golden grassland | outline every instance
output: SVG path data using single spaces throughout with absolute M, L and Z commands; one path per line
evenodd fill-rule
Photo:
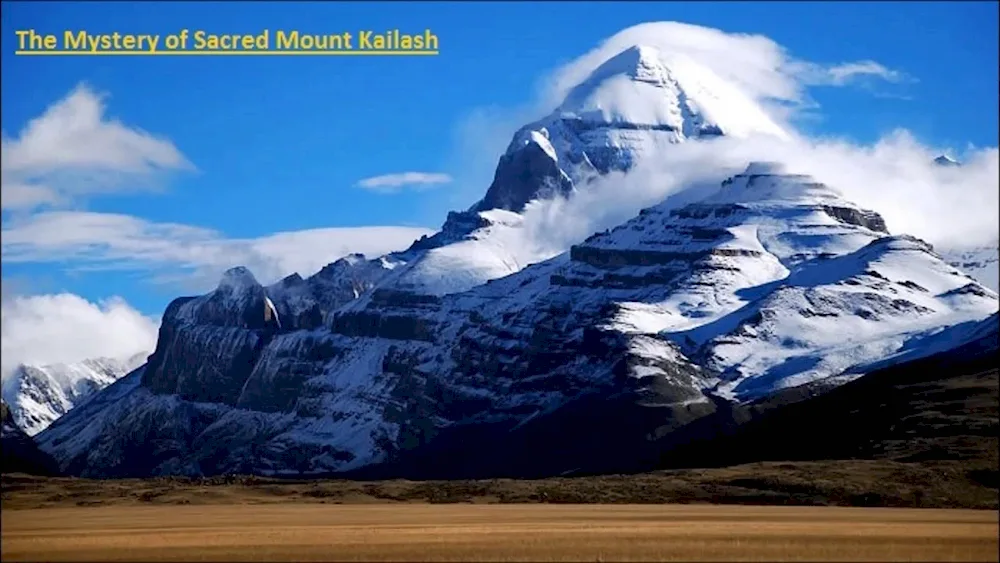
M 307 503 L 346 504 L 384 502 L 523 504 L 678 504 L 701 503 L 724 504 L 925 508 L 999 509 L 995 463 L 951 462 L 902 463 L 886 460 L 831 460 L 806 462 L 763 462 L 720 468 L 665 470 L 641 474 L 564 477 L 540 479 L 502 479 L 427 481 L 390 480 L 380 481 L 358 481 L 338 479 L 297 480 L 239 476 L 198 479 L 170 478 L 96 480 L 76 478 L 50 478 L 16 474 L 2 475 L 2 509 L 8 510 L 81 506 Z
M 344 504 L 276 503 L 269 504 L 133 505 L 5 510 L 2 520 L 2 560 L 82 561 L 277 560 L 548 561 L 727 560 L 764 561 L 843 560 L 998 561 L 998 512 L 981 510 L 903 509 L 881 508 L 688 505 L 520 505 L 393 503 Z

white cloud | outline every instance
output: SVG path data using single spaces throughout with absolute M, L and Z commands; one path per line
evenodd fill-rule
M 898 131 L 871 145 L 857 145 L 841 140 L 796 138 L 784 141 L 772 138 L 757 138 L 749 142 L 724 138 L 711 141 L 679 144 L 666 153 L 626 174 L 611 174 L 570 198 L 532 204 L 526 209 L 522 245 L 542 256 L 551 256 L 595 232 L 616 226 L 636 215 L 639 210 L 671 198 L 676 205 L 699 198 L 716 189 L 724 178 L 742 171 L 750 161 L 776 161 L 785 163 L 791 172 L 808 174 L 839 191 L 845 199 L 882 214 L 891 233 L 913 235 L 943 247 L 983 245 L 996 240 L 1000 213 L 1000 193 L 995 189 L 1000 172 L 1000 152 L 997 148 L 971 149 L 962 154 L 962 167 L 944 167 L 933 164 L 933 157 L 946 151 L 925 147 L 905 131 Z
M 841 193 L 844 199 L 880 213 L 893 234 L 912 234 L 945 249 L 996 244 L 1000 205 L 996 184 L 1000 168 L 1000 154 L 996 148 L 966 150 L 962 167 L 943 167 L 932 164 L 933 157 L 943 151 L 929 150 L 902 130 L 866 147 L 836 140 L 758 138 L 747 141 L 729 138 L 679 144 L 627 173 L 610 173 L 568 198 L 531 202 L 523 212 L 523 221 L 512 227 L 495 227 L 491 235 L 506 253 L 522 265 L 537 262 L 557 255 L 596 232 L 615 227 L 636 216 L 641 209 L 655 205 L 675 207 L 697 200 L 719 189 L 722 180 L 744 170 L 750 161 L 777 161 L 786 163 L 792 173 L 807 173 Z
M 405 248 L 414 240 L 432 231 L 416 227 L 379 226 L 313 229 L 273 234 L 257 238 L 233 239 L 209 229 L 174 223 L 156 223 L 127 215 L 93 212 L 47 211 L 5 221 L 0 239 L 3 263 L 61 263 L 68 267 L 87 270 L 152 271 L 162 280 L 181 281 L 190 277 L 190 287 L 207 288 L 216 282 L 220 273 L 229 267 L 243 265 L 249 267 L 263 284 L 293 272 L 308 275 L 341 256 L 355 252 L 371 256 Z
M 903 80 L 906 76 L 899 71 L 891 70 L 876 62 L 872 61 L 860 61 L 862 62 L 846 63 L 834 66 L 826 69 L 826 75 L 829 76 L 833 85 L 842 85 L 847 83 L 851 79 L 857 77 L 877 77 L 889 82 L 898 82 Z
M 449 175 L 441 173 L 413 172 L 406 172 L 376 176 L 360 180 L 356 185 L 361 188 L 386 193 L 394 193 L 405 187 L 409 187 L 417 189 L 424 189 L 438 185 L 450 183 L 452 179 Z
M 616 54 L 634 45 L 644 45 L 656 48 L 665 53 L 690 57 L 722 77 L 740 86 L 744 93 L 756 99 L 774 99 L 790 101 L 801 101 L 804 87 L 788 67 L 791 61 L 784 48 L 765 36 L 724 32 L 717 29 L 675 22 L 650 22 L 627 28 L 604 40 L 599 46 L 557 70 L 543 93 L 546 105 L 555 107 L 573 87 L 583 81 L 602 63 Z
M 44 205 L 60 204 L 87 195 L 157 189 L 156 181 L 163 173 L 180 170 L 192 170 L 193 166 L 170 141 L 124 124 L 105 115 L 104 97 L 82 83 L 24 127 L 16 138 L 9 138 L 5 131 L 0 146 L 0 193 L 3 209 L 29 209 Z
M 126 358 L 142 352 L 151 352 L 155 346 L 158 327 L 157 321 L 143 315 L 119 298 L 115 297 L 96 304 L 71 293 L 60 294 L 4 296 L 0 310 L 0 372 L 5 377 L 21 363 L 43 364 L 76 362 L 97 357 Z

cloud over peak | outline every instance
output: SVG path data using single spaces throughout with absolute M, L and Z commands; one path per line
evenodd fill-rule
M 121 359 L 143 352 L 150 352 L 155 347 L 158 325 L 156 320 L 143 315 L 116 296 L 96 304 L 74 294 L 62 293 L 49 295 L 30 295 L 4 296 L 0 310 L 0 343 L 2 363 L 0 371 L 5 378 L 21 363 L 41 364 L 78 362 L 89 358 L 106 357 Z
M 871 60 L 830 64 L 805 61 L 796 58 L 777 42 L 760 34 L 731 33 L 718 29 L 670 21 L 644 23 L 627 28 L 602 41 L 600 45 L 557 70 L 544 88 L 542 105 L 549 109 L 558 105 L 572 88 L 583 81 L 605 61 L 625 50 L 638 45 L 651 47 L 667 54 L 691 58 L 741 89 L 746 94 L 759 102 L 777 119 L 784 121 L 798 110 L 813 107 L 806 90 L 811 86 L 845 86 L 861 76 L 899 83 L 906 75 L 901 71 L 889 69 Z

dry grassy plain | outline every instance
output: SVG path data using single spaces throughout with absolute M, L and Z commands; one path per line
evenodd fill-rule
M 2 560 L 91 561 L 251 560 L 454 561 L 747 560 L 751 561 L 840 560 L 998 561 L 998 515 L 996 511 L 825 507 L 777 507 L 697 505 L 516 505 L 384 503 L 372 504 L 273 504 L 245 505 L 177 505 L 50 508 L 4 511 L 2 522 Z

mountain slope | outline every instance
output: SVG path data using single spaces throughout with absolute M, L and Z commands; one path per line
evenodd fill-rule
M 968 274 L 986 287 L 996 291 L 1000 291 L 1000 243 L 996 242 L 987 245 L 967 247 L 950 247 L 937 249 L 944 259 L 950 264 Z
M 651 47 L 635 46 L 608 60 L 568 94 L 566 100 L 549 115 L 518 130 L 497 165 L 494 178 L 483 198 L 465 211 L 450 212 L 439 232 L 416 241 L 406 250 L 366 261 L 361 255 L 346 256 L 305 281 L 295 274 L 267 289 L 280 315 L 291 317 L 293 326 L 307 328 L 318 326 L 320 318 L 377 285 L 384 288 L 424 295 L 441 295 L 463 291 L 556 255 L 560 250 L 538 249 L 524 241 L 521 213 L 529 202 L 570 195 L 611 172 L 627 172 L 677 143 L 712 139 L 722 136 L 748 137 L 753 135 L 788 136 L 755 102 L 691 59 L 669 56 Z
M 998 429 L 998 335 L 1000 331 L 1000 317 L 995 314 L 985 320 L 947 329 L 941 335 L 966 344 L 916 360 L 879 370 L 813 399 L 800 401 L 800 397 L 777 397 L 748 406 L 754 420 L 725 435 L 682 447 L 664 456 L 663 463 L 672 466 L 702 467 L 770 460 L 862 459 L 889 459 L 906 462 L 948 461 L 959 460 L 970 462 L 986 474 L 992 472 L 992 486 L 996 488 Z M 802 440 L 801 428 L 810 428 L 809 440 Z
M 87 400 L 92 395 L 123 376 L 145 362 L 147 353 L 141 353 L 125 359 L 101 358 L 88 359 L 80 362 L 43 365 L 22 364 L 3 381 L 3 398 L 10 409 L 12 418 L 19 428 L 32 437 L 71 409 Z
M 542 455 L 522 470 L 540 472 L 632 464 L 649 425 L 664 437 L 693 422 L 802 384 L 835 386 L 875 369 L 961 343 L 947 327 L 984 319 L 997 311 L 997 296 L 948 265 L 918 239 L 888 235 L 881 217 L 843 200 L 835 190 L 772 164 L 754 163 L 709 199 L 680 208 L 653 207 L 613 230 L 597 234 L 565 254 L 462 293 L 434 296 L 378 285 L 325 316 L 323 324 L 307 330 L 267 324 L 264 309 L 268 292 L 244 270 L 231 271 L 213 294 L 176 300 L 166 311 L 156 350 L 140 375 L 130 376 L 40 434 L 40 442 L 68 471 L 97 476 L 240 472 L 304 474 L 354 470 L 406 459 L 409 453 L 457 442 L 484 443 L 522 426 L 544 424 L 555 440 L 569 428 L 599 429 L 607 438 L 555 465 Z M 439 457 L 456 466 L 468 460 Z
M 36 475 L 58 475 L 57 464 L 55 460 L 40 450 L 34 440 L 20 429 L 13 418 L 12 413 L 5 401 L 0 400 L 0 451 L 2 451 L 2 473 L 26 473 Z
M 786 389 L 760 400 L 739 404 L 719 402 L 711 413 L 700 417 L 688 416 L 678 428 L 654 406 L 640 407 L 619 397 L 586 396 L 569 406 L 511 429 L 457 428 L 427 448 L 410 452 L 394 466 L 357 473 L 361 477 L 458 478 L 513 476 L 532 478 L 550 475 L 575 475 L 643 472 L 659 468 L 697 468 L 730 466 L 767 461 L 804 461 L 862 459 L 933 462 L 960 461 L 986 477 L 992 472 L 994 489 L 997 464 L 997 359 L 1000 318 L 995 314 L 986 319 L 946 329 L 939 336 L 960 344 L 942 352 L 877 370 L 832 390 L 822 385 L 807 385 Z M 844 479 L 845 475 L 831 475 L 830 480 Z

